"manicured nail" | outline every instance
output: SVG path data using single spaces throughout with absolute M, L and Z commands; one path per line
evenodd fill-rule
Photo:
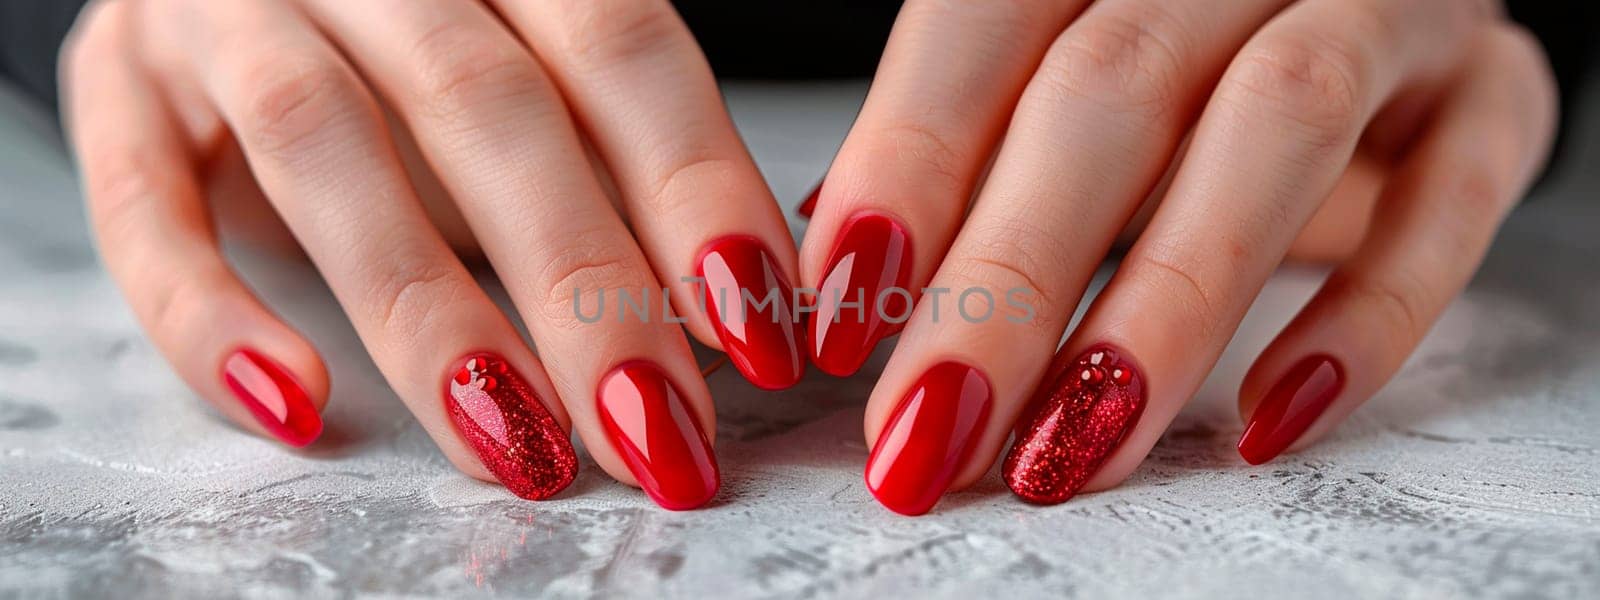
M 578 469 L 576 456 L 568 434 L 548 411 L 534 390 L 504 359 L 492 354 L 474 354 L 459 361 L 445 385 L 445 402 L 448 413 L 457 431 L 478 456 L 486 468 L 509 490 L 521 498 L 543 500 L 563 490 L 574 480 Z
M 760 241 L 750 236 L 731 236 L 712 241 L 700 258 L 697 275 L 704 279 L 706 307 L 717 335 L 734 366 L 757 387 L 770 390 L 786 389 L 797 383 L 804 373 L 803 330 L 795 317 L 793 289 L 776 262 Z
M 306 447 L 319 436 L 323 428 L 322 421 L 304 389 L 294 376 L 273 360 L 251 349 L 240 349 L 228 356 L 224 363 L 222 376 L 226 385 L 267 431 L 284 443 L 294 447 Z
M 955 362 L 944 362 L 929 369 L 904 397 L 878 438 L 867 465 L 866 483 L 869 490 L 882 505 L 898 513 L 913 516 L 925 513 L 934 506 L 966 463 L 986 424 L 991 408 L 991 391 L 987 378 L 977 369 Z
M 655 365 L 641 361 L 632 361 L 617 367 L 601 380 L 598 390 L 598 414 L 607 437 L 648 496 L 662 507 L 671 510 L 686 510 L 699 507 L 714 497 L 720 485 L 720 476 L 712 448 L 691 408 L 682 398 L 675 387 Z
M 1027 501 L 1043 504 L 1055 504 L 1068 500 L 1097 472 L 1107 457 L 1115 451 L 1140 418 L 1145 405 L 1142 376 L 1134 364 L 1118 351 L 1103 345 L 1090 349 L 1058 376 L 1040 405 L 1034 408 L 1003 463 L 1003 478 L 1013 492 Z
M 797 208 L 797 213 L 803 217 L 810 218 L 814 212 L 817 201 L 819 197 L 822 186 L 822 182 L 818 182 L 816 185 Z
M 810 318 L 809 335 L 813 362 L 823 371 L 836 376 L 851 376 L 862 366 L 880 340 L 898 330 L 900 325 L 885 319 L 905 320 L 910 310 L 909 292 L 906 288 L 911 274 L 912 254 L 909 238 L 905 229 L 892 219 L 878 215 L 869 214 L 852 217 L 839 234 L 816 298 L 817 311 Z
M 1280 454 L 1302 436 L 1339 395 L 1344 385 L 1343 370 L 1334 358 L 1324 355 L 1314 355 L 1298 362 L 1270 390 L 1253 411 L 1237 447 L 1240 454 L 1249 464 L 1258 465 L 1269 461 Z

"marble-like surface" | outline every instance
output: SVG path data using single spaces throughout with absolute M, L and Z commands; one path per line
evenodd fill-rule
M 1600 248 L 1600 168 L 1559 180 L 1516 214 L 1481 273 L 1394 382 L 1322 445 L 1264 467 L 1248 468 L 1231 449 L 1241 427 L 1232 407 L 1237 381 L 1250 360 L 1316 287 L 1318 272 L 1289 269 L 1272 280 L 1213 376 L 1136 475 L 1122 487 L 1047 509 L 1018 503 L 993 474 L 921 519 L 897 517 L 875 505 L 862 486 L 861 405 L 876 369 L 845 381 L 813 374 L 789 392 L 760 393 L 727 368 L 709 377 L 719 404 L 718 444 L 727 486 L 714 507 L 670 514 L 591 467 L 559 499 L 533 504 L 454 472 L 382 382 L 324 288 L 301 266 L 241 255 L 251 281 L 331 358 L 335 382 L 327 436 L 302 454 L 247 435 L 214 415 L 185 388 L 142 336 L 93 256 L 66 156 L 46 120 L 7 98 L 0 110 L 0 597 L 273 597 L 543 595 L 558 597 L 1028 597 L 1600 597 L 1600 274 L 1593 261 Z M 825 166 L 851 121 L 862 87 L 732 87 L 730 106 L 776 192 L 797 199 Z M 1597 164 L 1593 135 L 1579 141 L 1579 159 Z

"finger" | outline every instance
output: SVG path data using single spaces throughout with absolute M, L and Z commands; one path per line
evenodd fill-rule
M 1022 90 L 1050 44 L 1088 1 L 979 3 L 914 0 L 902 8 L 866 102 L 823 183 L 801 255 L 803 281 L 815 282 L 818 308 L 811 318 L 807 336 L 814 365 L 831 375 L 848 376 L 858 370 L 881 339 L 897 331 L 946 251 L 972 196 L 978 176 L 989 159 Z
M 1081 488 L 1097 489 L 1121 480 L 1136 467 L 1207 374 L 1265 280 L 1341 176 L 1368 121 L 1398 91 L 1443 77 L 1462 59 L 1469 32 L 1479 24 L 1482 11 L 1457 0 L 1394 2 L 1312 0 L 1292 6 L 1259 31 L 1233 60 L 1204 111 L 1188 151 L 1160 208 L 1067 344 L 1039 392 L 1042 403 L 1022 429 L 1004 468 L 1007 482 L 1021 496 L 1039 502 L 1062 502 Z M 1103 379 L 1096 357 L 1132 371 L 1130 386 Z M 1070 413 L 1078 396 L 1094 398 L 1086 412 Z
M 375 101 L 335 50 L 302 16 L 285 3 L 256 0 L 225 3 L 197 2 L 189 7 L 197 16 L 182 36 L 190 66 L 238 139 L 263 190 L 322 272 L 380 370 L 445 454 L 463 471 L 486 480 L 491 475 L 521 497 L 541 500 L 565 488 L 576 474 L 576 458 L 543 370 L 508 321 L 476 283 L 429 222 L 408 182 Z
M 462 212 L 526 322 L 578 432 L 598 464 L 618 480 L 641 485 L 654 501 L 669 509 L 692 509 L 712 499 L 721 482 L 707 432 L 714 432 L 714 415 L 709 395 L 679 324 L 663 314 L 658 280 L 597 182 L 563 101 L 540 65 L 483 4 L 474 3 L 426 3 L 361 0 L 312 3 L 314 13 L 394 106 Z M 369 15 L 385 14 L 382 26 L 374 26 Z M 623 293 L 635 304 L 631 313 L 622 306 Z
M 766 390 L 793 386 L 804 373 L 803 333 L 795 318 L 792 285 L 796 271 L 794 243 L 780 209 L 733 127 L 711 72 L 692 35 L 667 0 L 532 3 L 495 0 L 491 2 L 528 43 L 547 68 L 617 182 L 624 212 L 659 281 L 669 287 L 677 313 L 686 317 L 688 330 L 707 345 L 727 351 L 732 364 L 751 382 Z M 742 301 L 741 291 L 768 302 L 759 311 Z
M 1312 443 L 1339 423 L 1382 386 L 1398 370 L 1446 306 L 1467 285 L 1506 214 L 1526 190 L 1549 150 L 1556 113 L 1550 74 L 1536 42 L 1522 32 L 1499 25 L 1481 36 L 1469 70 L 1440 108 L 1387 189 L 1371 234 L 1355 257 L 1340 267 L 1312 301 L 1264 352 L 1245 379 L 1241 392 L 1241 411 L 1249 420 L 1237 449 L 1252 464 L 1265 463 L 1287 449 Z
M 130 55 L 135 45 L 125 4 L 101 3 L 81 17 L 65 61 L 66 113 L 73 145 L 79 160 L 91 223 L 105 263 L 152 340 L 189 386 L 240 426 L 298 448 L 312 443 L 323 429 L 320 413 L 328 398 L 328 374 L 314 348 L 297 332 L 265 308 L 232 271 L 219 250 L 181 130 L 146 77 Z
M 1101 256 L 1162 174 L 1206 94 L 1232 55 L 1287 0 L 1247 0 L 1220 5 L 1133 0 L 1113 0 L 1097 4 L 1076 20 L 1052 46 L 1022 96 L 990 176 L 884 372 L 867 409 L 867 437 L 882 449 L 901 427 L 921 427 L 903 415 L 914 409 L 904 390 L 926 387 L 912 383 L 929 365 L 955 359 L 992 381 L 992 418 L 976 425 L 960 443 L 971 450 L 952 464 L 912 460 L 879 451 L 867 468 L 875 495 L 892 509 L 913 513 L 926 510 L 948 486 L 962 486 L 977 479 L 992 465 L 1037 379 L 1046 366 Z M 936 405 L 919 410 L 918 419 L 932 418 Z M 929 465 L 938 465 L 938 477 L 927 476 Z

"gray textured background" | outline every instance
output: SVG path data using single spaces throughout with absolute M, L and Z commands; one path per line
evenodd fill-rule
M 335 381 L 327 434 L 312 450 L 299 454 L 243 433 L 204 408 L 169 370 L 139 331 L 93 256 L 66 156 L 46 119 L 0 92 L 0 597 L 234 595 L 254 597 L 496 595 L 683 597 L 969 597 L 974 595 L 1120 597 L 1600 597 L 1600 238 L 1600 169 L 1589 167 L 1556 182 L 1514 216 L 1480 275 L 1394 381 L 1324 444 L 1264 467 L 1248 468 L 1231 449 L 1240 429 L 1231 398 L 1245 366 L 1318 285 L 1319 272 L 1287 269 L 1271 281 L 1210 381 L 1127 485 L 1046 509 L 1014 501 L 994 474 L 919 519 L 897 517 L 875 505 L 862 484 L 861 405 L 884 352 L 859 377 L 839 381 L 814 373 L 792 391 L 761 394 L 728 368 L 709 377 L 719 404 L 718 442 L 726 489 L 712 508 L 690 513 L 665 512 L 587 464 L 575 484 L 556 500 L 533 504 L 455 473 L 386 388 L 323 286 L 304 267 L 241 254 L 251 282 L 329 356 Z M 735 116 L 778 196 L 791 205 L 819 175 L 848 127 L 863 88 L 732 86 Z M 1575 160 L 1597 165 L 1596 136 L 1580 139 Z

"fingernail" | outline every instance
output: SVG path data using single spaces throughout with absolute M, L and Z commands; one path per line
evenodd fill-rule
M 820 180 L 797 208 L 797 213 L 803 217 L 810 218 L 814 212 L 817 201 L 819 197 L 822 186 Z
M 228 356 L 223 365 L 223 379 L 229 389 L 267 431 L 284 443 L 294 447 L 306 447 L 319 436 L 324 426 L 319 414 L 311 403 L 308 395 L 293 375 L 276 362 L 251 349 L 240 349 Z
M 617 367 L 600 381 L 597 400 L 599 416 L 607 437 L 648 496 L 662 507 L 671 510 L 689 510 L 705 504 L 716 494 L 720 484 L 720 477 L 711 444 L 700 428 L 699 421 L 673 385 L 657 367 L 647 362 L 633 361 Z
M 457 431 L 478 456 L 486 468 L 511 492 L 524 499 L 543 500 L 563 490 L 574 480 L 577 472 L 577 459 L 568 434 L 548 411 L 534 390 L 504 359 L 492 354 L 474 354 L 461 359 L 444 386 L 447 411 Z
M 704 279 L 706 307 L 717 335 L 734 366 L 757 387 L 770 390 L 786 389 L 797 383 L 804 373 L 803 332 L 795 318 L 793 290 L 777 263 L 757 239 L 747 236 L 731 236 L 712 241 L 701 256 L 697 274 Z
M 878 342 L 898 328 L 884 317 L 903 321 L 910 311 L 909 291 L 905 290 L 910 277 L 912 256 L 909 238 L 904 228 L 890 218 L 869 214 L 855 216 L 847 222 L 838 237 L 816 299 L 817 310 L 810 320 L 809 334 L 813 362 L 824 372 L 840 377 L 854 374 L 867 359 Z M 883 306 L 876 305 L 881 294 Z
M 1258 465 L 1274 459 L 1302 436 L 1342 391 L 1344 380 L 1342 368 L 1334 358 L 1324 355 L 1315 355 L 1302 360 L 1291 368 L 1270 390 L 1253 411 L 1237 447 L 1240 454 L 1249 464 Z
M 913 516 L 925 513 L 934 506 L 967 461 L 988 419 L 991 407 L 991 393 L 988 379 L 977 369 L 955 362 L 945 362 L 930 368 L 906 394 L 878 438 L 867 465 L 866 483 L 869 490 L 882 505 L 898 513 Z
M 1003 463 L 1003 478 L 1013 493 L 1028 501 L 1043 504 L 1055 504 L 1068 500 L 1097 472 L 1107 457 L 1115 451 L 1140 418 L 1145 405 L 1142 375 L 1124 354 L 1104 344 L 1090 349 L 1058 376 L 1042 404 L 1034 408 Z

